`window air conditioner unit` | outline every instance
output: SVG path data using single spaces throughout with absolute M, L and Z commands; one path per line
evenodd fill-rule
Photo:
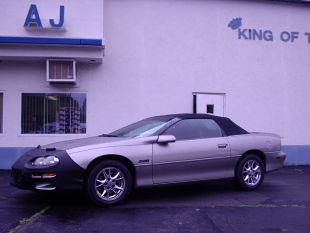
M 76 64 L 75 60 L 63 59 L 48 59 L 47 62 L 47 81 L 55 83 L 59 82 L 66 83 L 71 82 L 76 82 Z

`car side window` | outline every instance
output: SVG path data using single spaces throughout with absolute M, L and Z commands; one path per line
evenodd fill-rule
M 185 119 L 176 123 L 167 129 L 163 134 L 166 135 L 171 135 L 175 136 L 177 140 L 184 140 L 197 139 L 208 138 L 221 137 L 223 136 L 221 128 L 220 128 L 214 120 L 210 119 Z

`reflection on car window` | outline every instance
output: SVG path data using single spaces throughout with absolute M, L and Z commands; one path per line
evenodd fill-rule
M 221 129 L 214 120 L 210 119 L 186 119 L 178 122 L 173 125 L 167 129 L 164 133 L 166 135 L 171 135 L 175 136 L 177 140 L 187 140 L 194 139 L 207 138 L 222 137 L 222 131 Z
M 115 131 L 109 134 L 111 135 L 119 137 L 141 137 L 150 136 L 152 135 L 160 129 L 170 122 L 171 118 L 167 118 L 156 117 L 152 118 L 149 118 L 135 123 Z

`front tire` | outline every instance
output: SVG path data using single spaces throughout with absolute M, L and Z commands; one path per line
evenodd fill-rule
M 255 154 L 251 154 L 246 156 L 239 162 L 239 163 L 236 168 L 236 174 L 235 176 L 236 182 L 239 188 L 246 191 L 251 191 L 256 189 L 262 184 L 264 177 L 265 173 L 265 169 L 264 164 L 260 158 L 256 155 Z
M 125 200 L 131 192 L 132 188 L 132 177 L 130 172 L 128 168 L 122 163 L 118 161 L 112 160 L 108 160 L 98 163 L 90 172 L 87 181 L 86 187 L 89 198 L 96 204 L 102 206 L 109 206 L 119 204 Z

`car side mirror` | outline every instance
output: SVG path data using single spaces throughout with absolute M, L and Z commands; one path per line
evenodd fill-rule
M 176 140 L 175 136 L 171 135 L 160 135 L 158 138 L 157 143 L 162 144 L 167 144 L 173 142 L 177 141 Z

